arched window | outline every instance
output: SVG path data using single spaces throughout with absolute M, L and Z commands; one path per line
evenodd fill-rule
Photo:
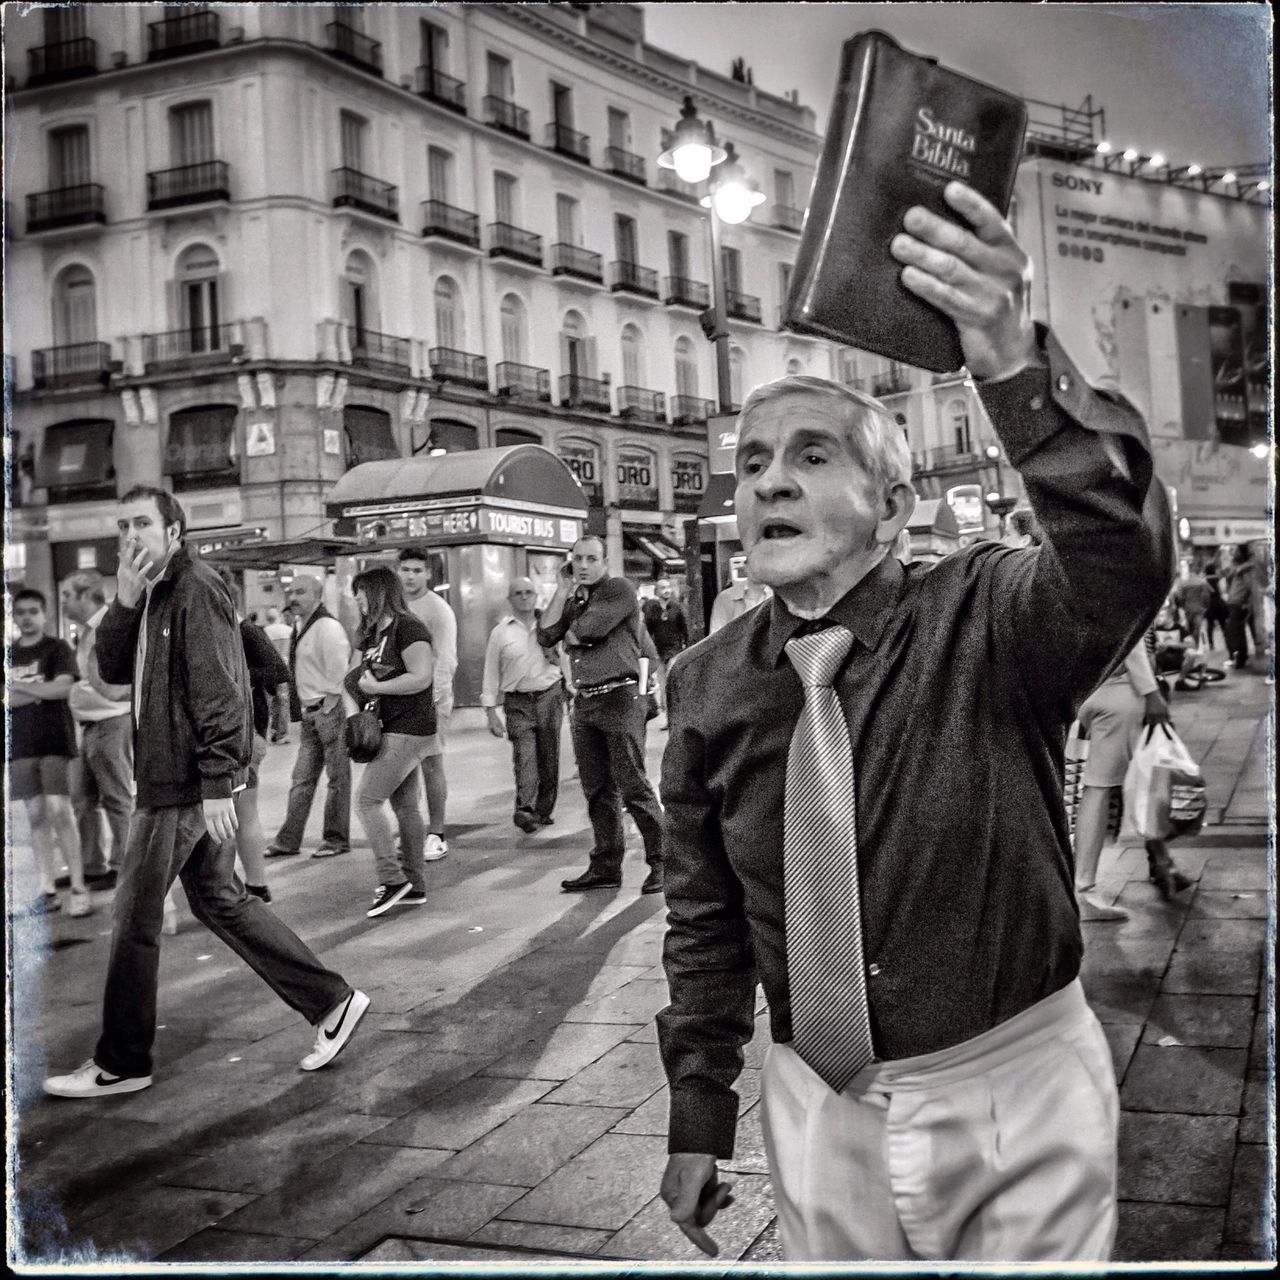
M 732 346 L 729 353 L 730 375 L 730 392 L 733 405 L 740 408 L 745 398 L 745 354 L 740 347 Z
M 970 419 L 967 403 L 960 397 L 949 402 L 947 408 L 947 419 L 952 429 L 956 454 L 962 454 L 971 452 Z
M 590 343 L 585 320 L 575 309 L 565 313 L 560 335 L 562 372 L 574 378 L 592 376 Z
M 77 264 L 65 268 L 55 279 L 53 291 L 53 323 L 54 345 L 59 347 L 92 342 L 97 339 L 96 314 L 96 293 L 94 277 L 87 267 Z
M 622 385 L 640 388 L 645 386 L 643 355 L 643 340 L 639 328 L 633 324 L 628 324 L 623 327 L 621 335 L 622 370 Z
M 675 342 L 675 353 L 676 394 L 683 397 L 698 397 L 699 387 L 697 363 L 693 343 L 687 336 L 681 336 Z
M 437 346 L 457 350 L 462 349 L 461 337 L 463 330 L 458 286 L 451 277 L 441 275 L 436 282 L 434 290 L 434 311 Z
M 360 250 L 353 250 L 348 256 L 345 264 L 342 285 L 342 317 L 348 328 L 352 347 L 363 347 L 366 342 L 365 335 L 368 329 L 377 329 L 376 281 L 373 263 L 368 254 Z
M 520 428 L 508 427 L 506 428 L 498 428 L 495 432 L 495 447 L 501 447 L 528 444 L 541 445 L 542 437 L 535 432 Z
M 449 453 L 478 449 L 478 434 L 475 426 L 458 420 L 446 419 L 434 419 L 431 423 L 431 453 L 443 452 Z
M 785 376 L 791 376 L 801 375 L 804 371 L 801 361 L 797 357 L 793 357 L 787 360 L 785 368 Z
M 525 308 L 520 298 L 514 294 L 505 294 L 500 305 L 500 319 L 502 359 L 507 362 L 526 363 L 525 324 Z
M 221 350 L 225 345 L 221 319 L 222 300 L 219 288 L 220 264 L 216 253 L 205 244 L 188 246 L 179 257 L 176 271 L 178 295 L 177 303 L 179 328 L 183 331 L 191 354 Z

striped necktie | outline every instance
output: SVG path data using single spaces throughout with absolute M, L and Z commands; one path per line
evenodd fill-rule
M 805 702 L 791 741 L 787 768 L 784 819 L 784 890 L 788 972 L 794 1047 L 806 1063 L 838 1093 L 861 1068 L 874 1059 L 865 973 L 859 896 L 853 758 L 846 720 L 833 684 L 854 640 L 847 628 L 835 626 L 788 641 L 785 649 L 804 687 Z

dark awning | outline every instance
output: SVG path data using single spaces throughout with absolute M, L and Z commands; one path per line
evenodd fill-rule
M 683 572 L 685 568 L 684 553 L 669 542 L 656 530 L 638 529 L 633 526 L 623 529 L 624 546 L 647 555 L 661 571 Z
M 734 499 L 737 478 L 731 473 L 712 473 L 710 477 L 698 511 L 699 519 L 727 518 L 735 516 Z
M 240 569 L 274 570 L 285 564 L 312 565 L 331 565 L 339 555 L 360 554 L 368 549 L 353 539 L 331 536 L 259 541 L 225 545 L 203 552 L 202 559 Z
M 110 477 L 112 458 L 112 436 L 114 424 L 111 420 L 79 420 L 49 425 L 45 430 L 43 446 L 35 465 L 35 485 L 47 488 L 66 488 L 104 484 Z

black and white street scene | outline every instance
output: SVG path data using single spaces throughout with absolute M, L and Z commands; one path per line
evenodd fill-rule
M 18 1275 L 687 1272 L 1269 1270 L 1276 1264 L 1273 13 L 1267 4 L 483 3 L 417 4 L 4 3 L 6 1266 Z

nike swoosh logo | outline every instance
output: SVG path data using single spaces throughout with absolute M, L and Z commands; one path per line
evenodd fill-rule
M 100 1072 L 95 1076 L 95 1084 L 100 1087 L 106 1087 L 122 1081 L 124 1077 L 109 1077 Z
M 353 996 L 349 996 L 345 1005 L 341 1016 L 338 1023 L 332 1031 L 325 1030 L 323 1033 L 327 1039 L 332 1040 L 336 1039 L 340 1032 L 345 1021 L 346 1016 L 351 1006 Z

